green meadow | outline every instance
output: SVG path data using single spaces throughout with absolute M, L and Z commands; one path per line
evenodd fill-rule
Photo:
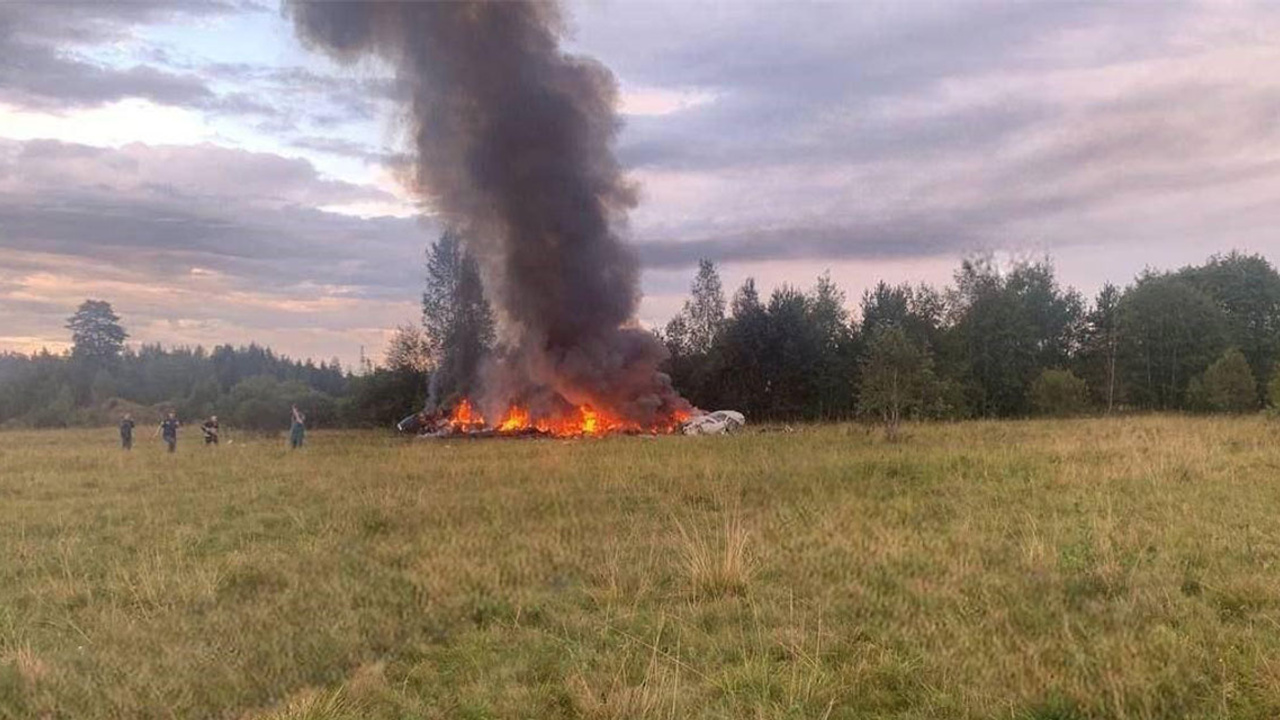
M 373 432 L 313 433 L 302 451 L 289 452 L 283 439 L 228 436 L 233 443 L 206 449 L 189 428 L 172 457 L 142 432 L 132 453 L 119 451 L 112 429 L 0 433 L 0 718 L 246 718 L 279 720 L 369 718 L 1264 718 L 1280 717 L 1280 426 L 1258 417 L 1215 419 L 1155 416 L 1104 420 L 986 422 L 909 426 L 901 443 L 851 424 L 713 438 L 623 437 L 598 440 L 419 441 Z

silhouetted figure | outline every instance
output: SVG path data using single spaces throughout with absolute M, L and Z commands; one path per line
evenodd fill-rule
M 291 412 L 290 445 L 292 449 L 298 449 L 303 445 L 305 433 L 305 415 L 293 404 Z
M 135 425 L 130 413 L 125 413 L 122 418 L 119 425 L 119 429 L 122 447 L 125 450 L 131 450 L 133 442 L 133 432 Z
M 216 415 L 213 415 L 201 425 L 201 430 L 203 434 L 205 445 L 217 445 L 219 442 L 219 423 Z
M 167 446 L 168 452 L 172 453 L 176 451 L 177 434 L 180 423 L 176 417 L 175 413 L 170 412 L 160 425 L 159 430 Z

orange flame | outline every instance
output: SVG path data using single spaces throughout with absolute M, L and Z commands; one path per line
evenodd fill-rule
M 563 438 L 574 437 L 598 437 L 616 433 L 645 434 L 673 434 L 688 417 L 688 413 L 678 412 L 657 423 L 648 426 L 621 418 L 609 412 L 584 404 L 563 415 L 547 417 L 534 417 L 527 407 L 512 404 L 493 430 L 499 435 L 540 434 Z M 455 432 L 470 433 L 491 428 L 482 415 L 468 399 L 463 399 L 455 406 L 448 420 L 449 427 Z
M 470 430 L 483 428 L 485 424 L 484 418 L 473 406 L 469 400 L 464 398 L 455 407 L 450 417 L 449 424 L 456 430 Z
M 531 426 L 529 413 L 527 409 L 516 406 L 512 406 L 498 428 L 499 432 L 513 432 L 522 430 Z

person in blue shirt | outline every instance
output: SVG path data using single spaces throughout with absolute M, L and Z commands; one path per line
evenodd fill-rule
M 176 417 L 175 413 L 170 412 L 160 425 L 159 430 L 167 446 L 168 452 L 172 453 L 176 451 L 177 434 L 180 423 Z

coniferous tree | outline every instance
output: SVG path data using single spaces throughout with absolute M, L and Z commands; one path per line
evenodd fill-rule
M 766 309 L 765 324 L 765 353 L 762 363 L 766 380 L 765 397 L 768 414 L 780 418 L 801 418 L 818 408 L 818 364 L 821 358 L 821 338 L 817 327 L 813 320 L 811 298 L 794 287 L 783 285 L 773 291 Z
M 77 359 L 90 361 L 97 366 L 101 366 L 119 358 L 128 335 L 120 323 L 120 319 L 114 312 L 109 302 L 98 300 L 85 300 L 68 320 L 66 326 L 72 333 L 72 356 Z
M 1098 402 L 1109 414 L 1113 411 L 1117 401 L 1118 368 L 1120 348 L 1120 319 L 1119 315 L 1121 292 L 1114 284 L 1106 283 L 1100 291 L 1085 319 L 1080 347 L 1076 363 Z
M 910 323 L 910 301 L 911 289 L 909 285 L 892 286 L 882 280 L 877 282 L 873 288 L 865 291 L 861 299 L 860 307 L 861 321 L 861 332 L 868 337 L 872 337 L 880 330 L 895 327 L 905 330 Z
M 720 277 L 713 263 L 705 259 L 700 261 L 697 273 L 690 287 L 691 296 L 684 304 L 682 310 L 669 321 L 660 336 L 670 355 L 665 369 L 690 400 L 699 405 L 721 405 L 716 386 L 722 358 L 717 345 L 725 325 L 725 301 Z
M 816 370 L 814 380 L 818 401 L 816 410 L 812 408 L 805 414 L 823 417 L 843 417 L 853 411 L 858 368 L 858 349 L 855 335 L 845 304 L 846 296 L 832 280 L 828 271 L 820 275 L 810 297 L 809 312 L 817 343 Z
M 716 405 L 741 410 L 755 417 L 762 417 L 768 410 L 768 380 L 765 373 L 764 360 L 767 353 L 767 311 L 762 303 L 753 278 L 747 278 L 735 294 L 731 306 L 731 315 L 721 335 L 718 350 L 721 364 L 715 383 Z
M 460 237 L 452 231 L 447 231 L 428 249 L 426 288 L 423 295 L 423 322 L 435 368 L 431 378 L 429 402 L 436 404 L 447 403 L 455 398 L 473 394 L 481 364 L 491 349 L 495 338 L 495 322 L 491 308 L 485 297 L 477 262 L 467 251 Z

